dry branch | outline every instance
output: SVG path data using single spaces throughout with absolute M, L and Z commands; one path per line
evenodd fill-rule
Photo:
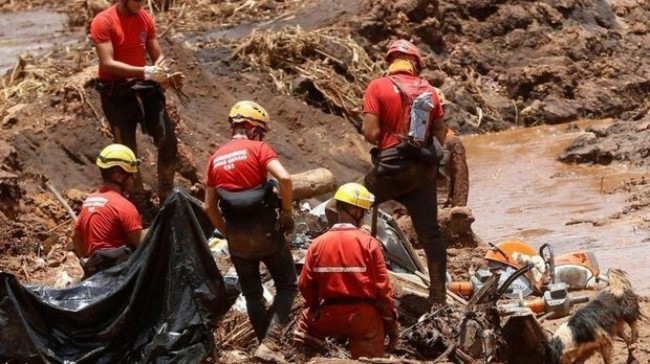
M 247 38 L 231 43 L 234 57 L 242 61 L 254 69 L 268 73 L 278 91 L 287 94 L 305 91 L 305 87 L 318 91 L 324 100 L 307 100 L 316 103 L 322 102 L 319 106 L 326 111 L 345 116 L 359 128 L 361 123 L 360 108 L 365 86 L 375 77 L 380 74 L 380 63 L 372 60 L 365 50 L 348 35 L 345 29 L 333 27 L 304 32 L 300 27 L 286 27 L 282 30 L 274 32 L 254 32 Z

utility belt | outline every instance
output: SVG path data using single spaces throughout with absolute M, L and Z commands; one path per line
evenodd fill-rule
M 421 147 L 417 146 L 406 140 L 404 140 L 397 145 L 393 147 L 381 150 L 376 147 L 371 149 L 370 153 L 372 162 L 376 169 L 379 176 L 387 176 L 412 168 L 414 164 L 426 167 L 437 166 L 444 154 L 442 147 L 435 137 L 428 146 Z
M 329 298 L 322 301 L 321 306 L 338 305 L 363 304 L 369 304 L 373 306 L 377 304 L 377 300 L 367 298 L 345 297 L 341 297 L 337 298 Z
M 429 166 L 437 165 L 443 157 L 444 153 L 443 148 L 435 137 L 431 137 L 432 141 L 427 145 L 418 145 L 408 140 L 402 140 L 395 148 L 402 154 L 408 158 L 421 162 L 426 165 Z
M 94 88 L 100 94 L 104 111 L 110 123 L 120 125 L 126 121 L 122 119 L 133 120 L 141 124 L 143 133 L 154 136 L 161 133 L 165 135 L 173 135 L 173 127 L 168 115 L 165 111 L 166 98 L 162 87 L 154 81 L 145 81 L 136 79 L 128 80 L 124 79 L 112 80 L 106 80 L 94 79 Z
M 94 89 L 98 91 L 101 94 L 106 96 L 119 98 L 122 97 L 128 97 L 136 95 L 149 96 L 158 93 L 164 98 L 164 93 L 160 84 L 154 81 L 147 81 L 136 79 L 124 79 L 108 80 L 94 79 Z
M 253 214 L 259 213 L 260 209 L 276 209 L 280 207 L 280 198 L 273 190 L 276 185 L 275 181 L 271 180 L 252 188 L 241 191 L 232 192 L 222 188 L 217 188 L 217 192 L 220 197 L 220 207 L 223 213 L 226 218 L 249 217 Z
M 276 181 L 269 181 L 254 188 L 243 191 L 234 192 L 216 188 L 220 198 L 219 205 L 226 223 L 228 247 L 232 255 L 244 259 L 259 259 L 274 253 L 286 247 L 286 241 L 277 224 L 278 218 L 277 210 L 280 206 L 280 199 L 273 189 Z

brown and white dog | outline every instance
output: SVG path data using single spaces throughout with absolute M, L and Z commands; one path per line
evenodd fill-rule
M 621 337 L 626 344 L 628 351 L 628 363 L 634 362 L 632 345 L 638 338 L 637 321 L 643 317 L 639 304 L 639 296 L 634 293 L 625 272 L 617 269 L 609 269 L 607 274 L 609 286 L 598 293 L 595 298 L 575 312 L 566 323 L 562 324 L 556 331 L 547 346 L 547 364 L 575 364 L 583 363 L 596 352 L 600 352 L 605 364 L 612 363 L 613 346 L 612 341 L 617 336 Z M 625 323 L 630 326 L 631 336 L 625 332 Z

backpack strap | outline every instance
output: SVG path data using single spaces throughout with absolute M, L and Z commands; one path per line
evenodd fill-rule
M 407 106 L 411 104 L 413 101 L 410 96 L 404 91 L 404 87 L 400 86 L 401 81 L 400 81 L 394 76 L 390 75 L 386 77 L 393 83 L 393 85 L 398 89 L 400 96 L 402 105 L 403 125 L 402 130 L 408 130 L 410 126 L 410 112 Z M 402 131 L 398 131 L 389 126 L 383 125 L 381 126 L 388 132 L 399 138 L 400 140 L 404 140 L 408 139 L 406 134 Z

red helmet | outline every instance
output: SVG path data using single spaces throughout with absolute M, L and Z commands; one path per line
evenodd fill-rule
M 409 41 L 402 39 L 392 41 L 389 47 L 385 57 L 385 61 L 390 63 L 392 54 L 396 53 L 400 53 L 408 55 L 415 56 L 417 61 L 417 66 L 420 71 L 423 67 L 423 61 L 419 49 Z

